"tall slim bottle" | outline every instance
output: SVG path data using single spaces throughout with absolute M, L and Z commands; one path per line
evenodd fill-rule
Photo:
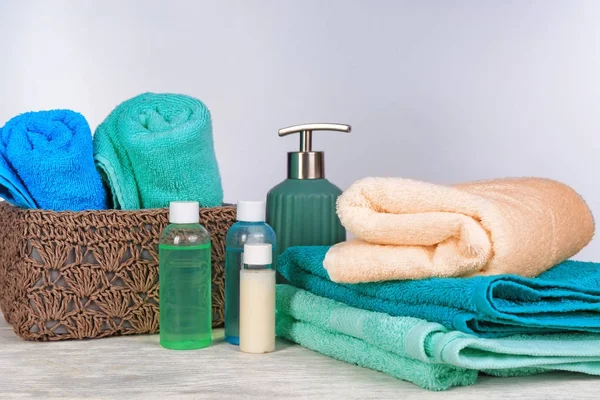
M 212 327 L 211 281 L 211 245 L 209 232 L 199 222 L 199 202 L 176 201 L 170 203 L 169 218 L 170 223 L 165 229 L 159 241 L 159 292 L 160 326 L 160 344 L 165 348 L 177 350 L 186 350 L 203 348 L 211 345 Z
M 310 124 L 287 127 L 279 130 L 279 136 L 284 136 L 295 133 L 300 133 L 300 152 L 288 152 L 287 179 L 271 189 L 267 196 L 267 221 L 274 229 L 278 239 L 277 255 L 285 251 L 289 246 L 331 245 L 344 241 L 346 237 L 346 232 L 339 219 L 336 212 L 336 203 L 338 196 L 342 193 L 341 189 L 325 178 L 324 153 L 312 150 L 312 132 L 325 130 L 349 133 L 351 129 L 350 125 L 325 123 L 327 124 Z M 277 278 L 282 282 L 282 276 Z
M 237 205 L 236 222 L 227 232 L 226 239 L 225 284 L 225 339 L 229 344 L 239 345 L 240 284 L 240 274 L 243 264 L 244 245 L 266 243 L 271 245 L 272 259 L 275 260 L 276 242 L 275 232 L 265 221 L 265 212 L 266 206 L 264 201 L 239 201 Z

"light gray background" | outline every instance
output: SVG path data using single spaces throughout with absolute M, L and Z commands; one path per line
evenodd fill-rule
M 573 185 L 587 200 L 596 215 L 600 215 L 600 1 L 586 1 L 451 1 L 336 1 L 312 0 L 290 1 L 146 1 L 142 0 L 64 1 L 0 1 L 0 124 L 23 111 L 67 107 L 85 114 L 93 130 L 119 102 L 145 91 L 188 93 L 203 100 L 212 111 L 216 146 L 227 200 L 264 198 L 267 190 L 286 177 L 286 152 L 297 148 L 297 138 L 277 138 L 277 128 L 308 122 L 340 122 L 352 124 L 352 134 L 316 133 L 315 148 L 327 150 L 327 177 L 342 188 L 364 176 L 400 176 L 443 183 L 508 176 L 545 176 Z M 600 261 L 600 240 L 595 240 L 577 258 Z

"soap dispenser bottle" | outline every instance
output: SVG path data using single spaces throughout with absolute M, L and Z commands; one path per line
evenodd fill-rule
M 336 213 L 336 203 L 338 196 L 342 193 L 341 189 L 325 179 L 324 166 L 324 153 L 312 151 L 312 132 L 325 130 L 349 133 L 351 129 L 350 125 L 325 123 L 300 125 L 279 129 L 279 136 L 284 136 L 298 132 L 300 136 L 300 151 L 288 153 L 287 169 L 288 178 L 270 190 L 267 196 L 267 223 L 274 229 L 277 236 L 277 253 L 280 254 L 290 246 L 315 245 L 331 245 L 344 241 L 346 237 L 346 232 Z

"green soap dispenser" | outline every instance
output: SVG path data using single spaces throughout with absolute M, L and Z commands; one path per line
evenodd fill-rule
M 351 129 L 350 125 L 325 123 L 307 124 L 288 127 L 279 130 L 279 136 L 284 136 L 295 133 L 300 133 L 300 152 L 288 152 L 288 178 L 270 190 L 267 196 L 267 223 L 275 230 L 278 244 L 276 253 L 280 254 L 290 246 L 317 245 L 332 245 L 346 240 L 346 232 L 336 213 L 336 203 L 338 196 L 342 193 L 341 189 L 325 179 L 324 168 L 324 153 L 312 151 L 312 132 L 325 130 L 349 133 Z

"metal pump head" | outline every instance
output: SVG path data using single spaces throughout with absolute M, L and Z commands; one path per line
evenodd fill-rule
M 285 136 L 294 133 L 300 133 L 300 152 L 288 152 L 288 179 L 322 179 L 325 177 L 324 170 L 324 152 L 312 152 L 312 131 L 336 131 L 348 133 L 352 130 L 350 125 L 330 123 L 316 123 L 314 124 L 307 124 L 292 126 L 280 129 L 278 132 L 279 136 Z

